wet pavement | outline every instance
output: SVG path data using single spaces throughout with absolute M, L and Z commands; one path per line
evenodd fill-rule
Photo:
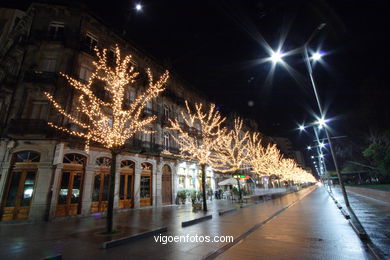
M 238 259 L 238 257 L 245 259 L 372 259 L 367 250 L 346 220 L 344 218 L 327 193 L 324 188 L 319 188 L 304 198 L 258 229 L 246 238 L 240 243 L 220 255 L 217 259 Z
M 390 259 L 390 203 L 368 197 L 351 191 L 347 191 L 349 200 L 351 207 L 373 243 Z M 344 208 L 345 203 L 340 189 L 336 187 L 332 187 L 332 189 L 334 196 L 341 204 Z
M 335 256 L 339 259 L 353 259 L 345 257 L 350 255 L 354 259 L 367 259 L 363 246 L 360 241 L 327 194 L 324 189 L 318 189 L 311 193 L 312 187 L 271 200 L 221 216 L 218 216 L 218 210 L 240 206 L 225 200 L 211 202 L 209 214 L 213 215 L 213 219 L 187 227 L 181 227 L 181 222 L 203 216 L 203 212 L 193 213 L 191 205 L 173 206 L 134 210 L 117 215 L 117 222 L 121 227 L 122 234 L 132 234 L 167 226 L 169 230 L 161 235 L 184 236 L 206 236 L 225 235 L 232 236 L 236 239 L 255 226 L 279 212 L 282 212 L 253 233 L 262 232 L 263 239 L 257 242 L 252 242 L 251 250 L 258 250 L 255 259 L 331 259 Z M 0 259 L 43 259 L 44 257 L 62 254 L 62 259 L 170 259 L 201 259 L 217 251 L 228 244 L 227 242 L 205 243 L 195 243 L 187 242 L 166 244 L 155 242 L 154 237 L 144 238 L 134 242 L 109 249 L 100 249 L 102 238 L 98 233 L 103 229 L 105 219 L 96 215 L 95 217 L 39 224 L 9 225 L 0 225 Z M 239 247 L 250 240 L 246 239 L 243 242 L 231 248 L 219 256 L 226 258 Z M 237 259 L 237 255 L 230 259 Z

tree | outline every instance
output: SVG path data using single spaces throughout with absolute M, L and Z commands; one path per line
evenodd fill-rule
M 244 132 L 242 129 L 243 121 L 237 117 L 234 121 L 234 128 L 221 138 L 221 142 L 218 143 L 218 147 L 215 154 L 216 155 L 212 162 L 213 167 L 221 172 L 228 172 L 233 173 L 236 177 L 238 184 L 239 191 L 240 201 L 242 200 L 242 194 L 238 175 L 240 171 L 250 167 L 248 164 L 250 154 L 249 153 L 247 144 L 249 141 L 249 132 Z
M 390 132 L 389 130 L 371 137 L 371 142 L 367 148 L 363 151 L 363 155 L 367 158 L 371 160 L 372 164 L 376 167 L 383 177 L 384 181 L 387 182 L 390 180 Z
M 150 132 L 148 128 L 151 122 L 155 120 L 156 116 L 144 117 L 142 113 L 147 102 L 156 97 L 164 90 L 164 86 L 168 79 L 169 75 L 168 70 L 160 77 L 158 81 L 154 82 L 151 70 L 148 67 L 147 72 L 149 83 L 145 91 L 138 95 L 138 96 L 126 110 L 125 102 L 128 102 L 125 97 L 126 90 L 134 85 L 138 72 L 134 72 L 134 68 L 131 64 L 131 55 L 127 55 L 122 59 L 119 47 L 116 45 L 115 54 L 115 64 L 110 66 L 106 56 L 107 49 L 100 51 L 95 49 L 97 56 L 97 61 L 93 62 L 95 69 L 88 81 L 85 83 L 69 76 L 61 73 L 68 81 L 68 82 L 79 94 L 75 110 L 68 112 L 58 103 L 50 93 L 44 92 L 57 111 L 79 127 L 81 130 L 73 130 L 48 122 L 50 126 L 74 136 L 80 137 L 86 140 L 86 150 L 89 150 L 90 142 L 94 142 L 102 145 L 106 148 L 110 150 L 112 158 L 109 180 L 109 192 L 106 229 L 108 234 L 113 232 L 113 209 L 115 182 L 116 162 L 116 157 L 124 148 L 125 142 L 139 132 Z M 97 83 L 103 84 L 104 99 L 97 95 L 95 85 Z
M 190 108 L 188 102 L 185 102 L 187 113 L 181 112 L 182 122 L 176 117 L 174 121 L 170 119 L 171 126 L 170 128 L 178 133 L 178 136 L 172 135 L 173 138 L 178 144 L 183 157 L 188 159 L 197 161 L 200 164 L 202 173 L 202 186 L 203 210 L 207 212 L 206 193 L 206 166 L 212 165 L 215 150 L 225 133 L 225 130 L 221 128 L 221 125 L 225 120 L 216 109 L 214 104 L 211 104 L 209 108 L 204 109 L 202 105 L 197 103 L 194 110 Z

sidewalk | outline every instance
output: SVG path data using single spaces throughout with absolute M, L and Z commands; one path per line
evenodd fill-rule
M 99 249 L 101 244 L 107 238 L 98 235 L 99 231 L 102 231 L 105 225 L 105 219 L 97 214 L 92 217 L 36 224 L 9 224 L 1 223 L 0 228 L 0 259 L 41 259 L 45 257 L 62 254 L 64 259 L 107 259 L 115 256 L 119 257 L 129 253 L 135 258 L 142 258 L 148 255 L 153 255 L 161 257 L 162 252 L 166 255 L 171 256 L 175 259 L 180 259 L 182 255 L 196 259 L 206 255 L 224 245 L 223 243 L 217 243 L 212 245 L 191 243 L 183 245 L 177 244 L 163 245 L 155 243 L 152 237 L 129 244 L 106 250 Z M 221 217 L 218 216 L 218 211 L 235 207 L 239 208 L 239 204 L 226 200 L 214 200 L 209 203 L 209 211 L 207 215 L 212 214 L 214 219 L 185 228 L 180 227 L 182 222 L 206 215 L 202 212 L 193 213 L 191 205 L 169 206 L 157 208 L 153 207 L 133 210 L 117 214 L 115 222 L 123 232 L 120 236 L 129 235 L 164 227 L 168 227 L 167 235 L 194 234 L 216 235 L 221 234 L 239 236 L 259 221 L 255 217 L 265 218 L 285 206 L 299 198 L 308 191 L 304 190 L 299 192 L 288 194 L 278 199 L 265 201 L 250 208 L 245 208 Z M 207 251 L 202 247 L 211 249 Z
M 117 222 L 123 232 L 136 233 L 167 226 L 169 231 L 162 235 L 183 236 L 189 235 L 208 236 L 222 235 L 233 236 L 236 240 L 256 225 L 281 212 L 279 216 L 257 230 L 267 229 L 265 241 L 275 238 L 286 238 L 280 246 L 290 248 L 288 243 L 289 233 L 297 230 L 313 230 L 309 237 L 299 237 L 296 246 L 306 245 L 310 242 L 328 245 L 317 250 L 321 255 L 333 256 L 334 249 L 351 255 L 358 259 L 364 259 L 364 250 L 359 240 L 324 190 L 319 189 L 310 193 L 316 187 L 312 187 L 247 208 L 243 208 L 223 216 L 218 216 L 217 211 L 223 208 L 231 208 L 231 201 L 214 201 L 209 205 L 213 208 L 206 214 L 213 214 L 213 219 L 191 226 L 182 228 L 181 221 L 189 220 L 205 214 L 191 212 L 191 207 L 185 206 L 141 209 L 119 214 L 117 218 Z M 209 256 L 229 243 L 169 243 L 165 245 L 155 242 L 153 237 L 143 239 L 109 249 L 100 249 L 102 238 L 96 233 L 104 227 L 104 219 L 97 217 L 91 218 L 34 225 L 0 225 L 0 259 L 42 259 L 47 256 L 62 254 L 62 259 L 146 259 L 201 259 Z M 284 214 L 297 206 L 284 210 L 307 195 L 309 199 L 301 209 L 311 208 L 320 210 L 315 216 L 300 215 L 300 210 L 294 210 L 295 214 L 287 218 L 288 222 L 275 224 L 278 219 L 283 219 Z M 268 245 L 269 251 L 261 251 L 256 259 L 275 259 L 267 257 L 279 252 L 282 256 L 287 252 L 277 247 L 270 247 L 268 243 L 259 242 L 254 248 L 258 249 L 262 245 Z M 310 253 L 312 249 L 302 246 L 302 255 Z M 317 235 L 317 231 L 325 232 L 323 236 Z M 236 246 L 225 252 L 223 256 L 233 250 Z M 332 240 L 339 241 L 338 247 Z M 317 243 L 317 238 L 324 239 Z
M 231 248 L 219 256 L 217 259 L 311 259 L 371 259 L 371 257 L 366 251 L 363 244 L 330 198 L 324 188 L 319 188 L 283 212 L 278 216 L 258 229 L 247 237 L 240 243 Z
M 390 259 L 390 203 L 375 199 L 347 190 L 350 205 L 372 242 Z M 336 200 L 340 202 L 345 209 L 344 200 L 340 188 L 336 187 L 332 187 L 332 191 Z

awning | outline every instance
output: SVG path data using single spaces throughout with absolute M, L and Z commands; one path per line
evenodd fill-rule
M 229 185 L 237 185 L 237 180 L 234 178 L 230 178 L 225 180 L 224 180 L 218 183 L 218 185 L 222 186 Z

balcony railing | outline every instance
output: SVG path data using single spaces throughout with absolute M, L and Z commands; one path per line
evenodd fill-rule
M 36 70 L 35 70 L 26 71 L 26 72 L 24 76 L 24 81 L 26 82 L 45 83 L 54 83 L 56 82 L 58 78 L 58 74 L 55 72 L 48 72 Z
M 47 135 L 53 132 L 53 129 L 48 126 L 46 121 L 41 119 L 11 119 L 11 120 L 8 125 L 8 129 L 7 133 L 9 134 L 20 135 Z

